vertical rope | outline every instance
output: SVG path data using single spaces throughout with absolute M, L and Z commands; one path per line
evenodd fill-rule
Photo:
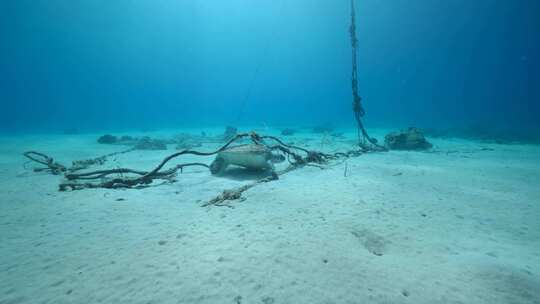
M 366 114 L 361 102 L 362 100 L 358 92 L 358 82 L 357 59 L 357 49 L 358 41 L 356 33 L 356 18 L 354 0 L 351 0 L 351 24 L 349 30 L 351 40 L 352 54 L 352 75 L 351 80 L 353 100 L 353 110 L 355 119 L 357 123 L 358 143 L 361 147 L 366 147 L 366 141 L 377 147 L 382 148 L 381 146 L 377 145 L 377 140 L 369 136 L 362 122 L 361 118 Z

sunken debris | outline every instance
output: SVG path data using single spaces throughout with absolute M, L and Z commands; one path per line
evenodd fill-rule
M 385 136 L 385 144 L 389 149 L 394 150 L 426 150 L 432 148 L 432 144 L 427 141 L 423 134 L 420 130 L 416 128 L 410 127 L 410 128 L 396 132 L 392 132 Z

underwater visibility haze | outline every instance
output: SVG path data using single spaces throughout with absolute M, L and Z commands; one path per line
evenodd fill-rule
M 2 1 L 0 63 L 2 67 L 1 98 L 4 105 L 1 128 L 5 131 L 62 130 L 75 127 L 84 130 L 124 129 L 146 127 L 159 128 L 191 125 L 316 123 L 323 121 L 346 126 L 350 115 L 350 47 L 348 39 L 349 1 L 242 1 L 27 1 Z M 369 0 L 357 2 L 359 51 L 360 90 L 369 114 L 365 117 L 373 126 L 465 127 L 474 126 L 511 130 L 538 129 L 538 17 L 540 6 L 537 1 L 395 1 L 391 3 Z
M 0 277 L 0 303 L 427 303 L 540 303 L 540 56 L 540 1 L 527 0 L 408 0 L 139 0 L 0 0 Z

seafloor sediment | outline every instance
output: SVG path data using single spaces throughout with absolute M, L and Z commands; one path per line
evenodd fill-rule
M 1 136 L 0 141 L 0 303 L 361 303 L 540 303 L 540 161 L 540 146 L 492 144 L 460 139 L 430 139 L 435 147 L 429 152 L 394 151 L 368 154 L 335 162 L 326 169 L 307 167 L 286 174 L 276 181 L 259 185 L 243 194 L 246 200 L 230 202 L 232 207 L 199 207 L 225 189 L 239 186 L 258 178 L 260 174 L 237 169 L 222 177 L 214 177 L 204 168 L 186 169 L 173 184 L 126 190 L 93 189 L 68 192 L 56 191 L 61 177 L 32 172 L 21 153 L 28 150 L 42 151 L 65 163 L 118 151 L 119 147 L 96 144 L 97 134 L 81 135 Z M 332 151 L 347 148 L 354 140 L 355 132 L 346 133 L 343 140 L 305 132 L 298 132 L 287 139 L 314 149 Z M 118 166 L 148 170 L 171 152 L 167 151 L 136 151 L 121 155 L 105 163 L 110 169 Z M 183 159 L 210 162 L 212 158 L 189 157 Z M 373 134 L 382 139 L 385 132 L 381 131 Z M 214 145 L 197 148 L 211 150 Z

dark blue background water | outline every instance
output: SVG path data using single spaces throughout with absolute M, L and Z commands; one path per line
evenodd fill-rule
M 2 107 L 0 129 L 4 131 L 60 130 L 71 128 L 86 130 L 233 124 L 304 124 L 329 123 L 353 127 L 350 85 L 349 4 L 348 0 L 213 0 L 154 0 L 143 1 L 121 0 L 2 0 L 0 4 L 0 95 Z M 539 22 L 540 1 L 514 0 L 461 0 L 443 1 L 397 0 L 391 1 L 357 0 L 361 94 L 367 111 L 366 122 L 368 126 L 457 126 L 480 125 L 521 130 L 539 127 Z

